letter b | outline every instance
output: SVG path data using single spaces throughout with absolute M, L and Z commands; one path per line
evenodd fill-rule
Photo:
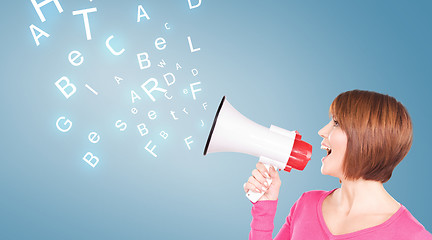
M 148 53 L 146 52 L 141 53 L 137 54 L 138 62 L 141 70 L 144 69 L 146 69 L 150 67 L 151 66 L 151 62 L 150 62 Z M 147 65 L 143 65 L 144 61 L 146 64 Z M 145 56 L 145 58 L 142 58 L 142 56 Z
M 137 127 L 142 137 L 143 136 L 144 136 L 148 134 L 148 129 L 147 129 L 145 124 L 144 123 L 140 123 L 142 124 L 137 125 Z
M 94 168 L 98 163 L 99 162 L 99 158 L 95 156 L 90 152 L 87 152 L 85 156 L 84 155 L 83 160 L 87 162 L 88 164 Z M 94 160 L 94 162 L 91 161 Z
M 55 82 L 55 84 L 57 87 L 67 99 L 73 95 L 76 91 L 76 87 L 74 84 L 70 83 L 70 80 L 66 77 L 64 76 Z M 72 89 L 68 92 L 64 91 L 68 88 L 70 88 Z M 61 82 L 65 82 L 67 83 L 62 86 L 61 87 Z

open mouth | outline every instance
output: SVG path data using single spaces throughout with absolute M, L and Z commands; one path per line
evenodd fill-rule
M 332 149 L 326 146 L 323 146 L 322 144 L 321 149 L 323 149 L 327 151 L 327 156 L 331 154 L 332 150 Z

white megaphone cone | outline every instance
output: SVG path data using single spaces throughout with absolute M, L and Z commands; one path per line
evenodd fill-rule
M 204 154 L 218 152 L 236 152 L 243 153 L 259 157 L 259 161 L 265 164 L 267 170 L 271 165 L 278 169 L 283 169 L 289 172 L 293 168 L 300 170 L 304 169 L 311 157 L 312 149 L 311 145 L 301 140 L 301 135 L 296 131 L 290 131 L 271 125 L 271 127 L 267 128 L 252 121 L 244 116 L 239 112 L 226 100 L 224 95 L 219 106 L 204 150 Z M 252 202 L 256 202 L 264 193 L 258 193 L 250 191 L 246 195 Z M 271 180 L 267 183 L 271 184 Z

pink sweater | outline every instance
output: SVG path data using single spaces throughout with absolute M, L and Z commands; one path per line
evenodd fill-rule
M 321 208 L 323 200 L 333 191 L 312 191 L 304 193 L 292 207 L 290 213 L 286 219 L 286 221 L 275 238 L 275 240 L 296 240 L 303 239 L 307 240 L 322 239 L 330 240 L 337 239 L 362 240 L 407 240 L 411 239 L 420 240 L 432 240 L 432 236 L 410 213 L 403 205 L 397 212 L 385 222 L 379 225 L 369 228 L 350 233 L 339 235 L 333 235 L 326 226 L 322 213 Z M 273 225 L 273 220 L 276 212 L 277 204 L 277 200 L 273 201 L 259 201 L 253 205 L 252 210 L 253 219 L 251 223 L 251 231 L 249 235 L 249 240 L 263 240 L 272 239 Z

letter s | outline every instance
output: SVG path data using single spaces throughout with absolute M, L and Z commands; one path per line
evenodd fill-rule
M 123 122 L 121 121 L 123 120 L 117 120 L 115 124 L 116 127 L 121 129 L 119 130 L 121 131 L 125 131 L 127 127 L 127 124 Z

